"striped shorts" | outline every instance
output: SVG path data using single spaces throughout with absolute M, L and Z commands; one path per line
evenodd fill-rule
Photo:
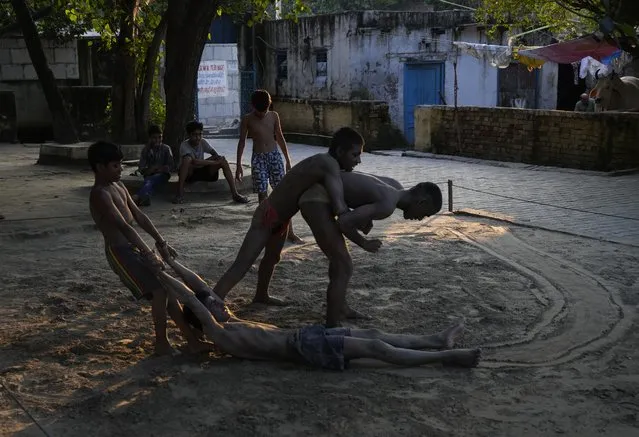
M 120 246 L 113 246 L 105 245 L 105 252 L 107 260 L 112 270 L 117 274 L 121 281 L 131 292 L 136 300 L 144 299 L 151 300 L 153 296 L 153 291 L 163 288 L 162 286 L 154 273 L 145 264 L 144 259 L 138 249 L 132 245 Z

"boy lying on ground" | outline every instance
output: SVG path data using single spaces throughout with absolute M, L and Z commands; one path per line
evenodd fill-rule
M 343 370 L 350 360 L 368 358 L 403 366 L 416 366 L 433 363 L 465 367 L 476 367 L 481 357 L 481 349 L 453 349 L 456 339 L 463 331 L 464 323 L 458 323 L 439 333 L 431 335 L 414 335 L 390 334 L 374 329 L 337 328 L 329 329 L 319 325 L 305 326 L 299 329 L 282 329 L 272 325 L 236 319 L 224 307 L 223 302 L 208 290 L 209 298 L 217 300 L 216 310 L 226 322 L 220 323 L 195 296 L 193 290 L 204 290 L 210 287 L 197 275 L 175 261 L 167 249 L 158 245 L 158 249 L 167 264 L 181 276 L 185 283 L 171 276 L 156 265 L 155 270 L 158 279 L 169 293 L 189 308 L 197 318 L 204 333 L 222 351 L 235 357 L 256 360 L 277 360 L 298 362 L 316 367 L 334 370 Z M 434 349 L 438 351 L 425 351 L 421 349 Z

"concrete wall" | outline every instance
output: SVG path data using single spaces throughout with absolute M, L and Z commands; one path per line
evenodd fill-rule
M 416 149 L 441 154 L 466 156 L 484 159 L 606 171 L 639 167 L 639 113 L 579 113 L 560 111 L 496 108 L 461 107 L 457 109 L 440 106 L 419 106 L 415 111 Z
M 280 115 L 285 135 L 292 133 L 300 134 L 332 136 L 339 128 L 349 126 L 361 133 L 366 142 L 366 150 L 397 147 L 404 145 L 400 135 L 393 131 L 390 121 L 387 102 L 375 101 L 330 101 L 306 99 L 299 99 L 277 98 L 274 102 L 274 110 Z
M 263 85 L 274 95 L 294 98 L 336 100 L 363 99 L 388 101 L 390 116 L 393 124 L 403 130 L 404 122 L 404 100 L 403 93 L 404 67 L 407 62 L 442 61 L 445 66 L 443 95 L 448 105 L 454 105 L 454 63 L 457 59 L 458 83 L 457 105 L 493 107 L 497 105 L 498 71 L 487 58 L 480 60 L 462 52 L 457 56 L 452 41 L 460 41 L 499 44 L 488 40 L 485 32 L 474 25 L 471 13 L 462 11 L 430 12 L 395 12 L 368 11 L 300 18 L 298 22 L 278 20 L 264 23 L 264 55 Z M 541 75 L 539 103 L 541 108 L 554 108 L 557 92 L 556 63 L 545 66 Z M 327 49 L 327 77 L 316 77 L 315 53 L 319 49 Z M 288 79 L 277 79 L 277 50 L 287 52 Z M 455 34 L 456 27 L 460 34 Z
M 31 61 L 30 56 L 23 38 L 8 38 L 4 39 L 0 39 L 0 81 L 6 82 L 10 81 L 39 80 Z M 67 43 L 60 43 L 43 39 L 42 44 L 50 67 L 56 79 L 79 79 L 77 48 L 77 43 L 75 40 Z
M 15 95 L 17 122 L 17 126 L 19 131 L 44 129 L 50 130 L 52 121 L 45 97 L 32 64 L 24 39 L 20 38 L 5 38 L 0 40 L 0 90 L 12 91 Z M 76 41 L 69 42 L 64 44 L 53 41 L 43 40 L 42 44 L 51 69 L 56 79 L 60 80 L 62 84 L 73 83 L 79 79 L 77 45 Z
M 198 109 L 199 119 L 206 127 L 218 128 L 231 126 L 235 124 L 239 125 L 240 113 L 240 76 L 238 68 L 238 57 L 237 44 L 207 44 L 204 49 L 201 61 L 200 68 L 209 61 L 220 61 L 225 62 L 226 70 L 226 91 L 217 96 L 206 96 L 206 84 L 200 83 L 198 86 Z M 198 74 L 202 78 L 202 72 Z

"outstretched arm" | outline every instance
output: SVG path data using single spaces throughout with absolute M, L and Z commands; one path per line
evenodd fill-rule
M 163 271 L 157 271 L 156 275 L 161 284 L 167 292 L 185 305 L 191 309 L 202 325 L 203 330 L 206 335 L 223 350 L 227 348 L 230 341 L 229 336 L 222 325 L 218 323 L 202 303 L 198 300 L 190 289 L 180 281 Z
M 191 270 L 186 267 L 170 256 L 165 256 L 165 254 L 161 252 L 161 254 L 164 260 L 175 272 L 178 276 L 182 278 L 188 287 L 192 290 L 208 290 L 212 292 L 210 287 L 201 277 Z

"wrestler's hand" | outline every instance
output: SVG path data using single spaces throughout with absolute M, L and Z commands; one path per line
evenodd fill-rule
M 241 165 L 238 165 L 236 169 L 235 175 L 235 179 L 239 182 L 242 182 L 243 176 L 243 169 Z
M 365 240 L 365 242 L 363 242 L 361 246 L 365 251 L 369 252 L 374 253 L 378 251 L 382 245 L 382 244 L 381 240 L 377 239 L 372 239 L 370 240 Z
M 290 160 L 288 161 L 286 161 L 285 170 L 286 168 L 286 173 L 290 172 L 292 166 Z
M 165 241 L 156 242 L 155 246 L 162 257 L 162 258 L 166 260 L 168 258 L 177 258 L 177 251 L 173 248 Z
M 148 252 L 143 252 L 142 255 L 148 267 L 156 273 L 161 271 L 165 269 L 165 264 L 154 252 L 150 251 Z
M 373 221 L 371 220 L 366 224 L 359 228 L 366 236 L 372 229 L 373 227 Z

